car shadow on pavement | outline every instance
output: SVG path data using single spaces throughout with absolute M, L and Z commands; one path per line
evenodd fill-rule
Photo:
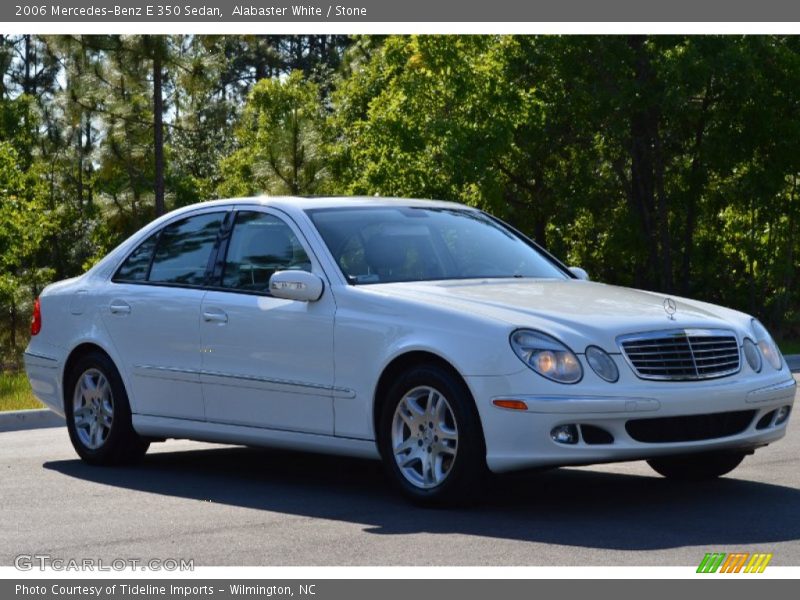
M 226 447 L 175 452 L 150 453 L 140 465 L 114 468 L 92 467 L 77 460 L 49 461 L 43 467 L 74 478 L 130 490 L 295 515 L 363 524 L 366 532 L 382 535 L 433 533 L 457 534 L 615 550 L 651 550 L 694 545 L 711 546 L 756 544 L 800 539 L 800 522 L 797 518 L 800 490 L 730 477 L 703 483 L 676 483 L 661 478 L 567 468 L 537 473 L 493 478 L 484 499 L 476 506 L 447 510 L 418 508 L 407 504 L 392 490 L 377 461 L 258 449 Z

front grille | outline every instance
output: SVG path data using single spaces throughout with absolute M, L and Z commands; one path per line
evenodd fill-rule
M 740 352 L 738 342 L 734 333 L 726 330 L 677 329 L 673 330 L 623 336 L 618 339 L 625 356 L 639 377 L 645 379 L 668 380 L 695 380 L 721 377 L 738 372 L 740 368 Z
M 684 416 L 628 420 L 625 426 L 627 433 L 636 441 L 647 443 L 665 443 L 699 441 L 725 437 L 735 435 L 744 431 L 753 420 L 756 411 L 752 410 Z

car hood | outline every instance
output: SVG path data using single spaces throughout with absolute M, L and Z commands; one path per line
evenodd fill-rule
M 679 328 L 721 328 L 734 330 L 740 338 L 749 326 L 749 317 L 739 312 L 710 304 L 651 292 L 579 280 L 507 279 L 501 280 L 483 279 L 479 280 L 395 283 L 372 286 L 393 297 L 465 312 L 502 322 L 513 327 L 530 327 L 555 335 L 577 352 L 582 352 L 587 344 L 596 344 L 611 352 L 617 352 L 616 337 L 622 334 Z M 674 300 L 674 318 L 670 319 L 664 302 L 669 297 Z

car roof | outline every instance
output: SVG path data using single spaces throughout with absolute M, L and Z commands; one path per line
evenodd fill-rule
M 369 196 L 255 196 L 247 197 L 223 199 L 196 204 L 189 207 L 183 207 L 182 211 L 211 206 L 252 205 L 269 206 L 291 212 L 295 210 L 329 209 L 355 207 L 390 207 L 395 206 L 442 208 L 469 208 L 462 204 L 447 201 Z

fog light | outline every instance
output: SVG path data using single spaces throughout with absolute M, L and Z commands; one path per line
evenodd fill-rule
M 577 444 L 579 439 L 579 435 L 577 426 L 573 424 L 566 425 L 563 425 L 553 428 L 551 432 L 551 437 L 555 442 L 565 444 Z
M 775 421 L 775 425 L 779 425 L 785 422 L 788 418 L 790 413 L 791 407 L 789 406 L 784 406 L 778 409 Z
M 743 344 L 743 348 L 746 359 L 751 369 L 756 372 L 760 372 L 762 368 L 762 363 L 761 354 L 758 348 L 754 342 L 748 338 L 745 338 Z

